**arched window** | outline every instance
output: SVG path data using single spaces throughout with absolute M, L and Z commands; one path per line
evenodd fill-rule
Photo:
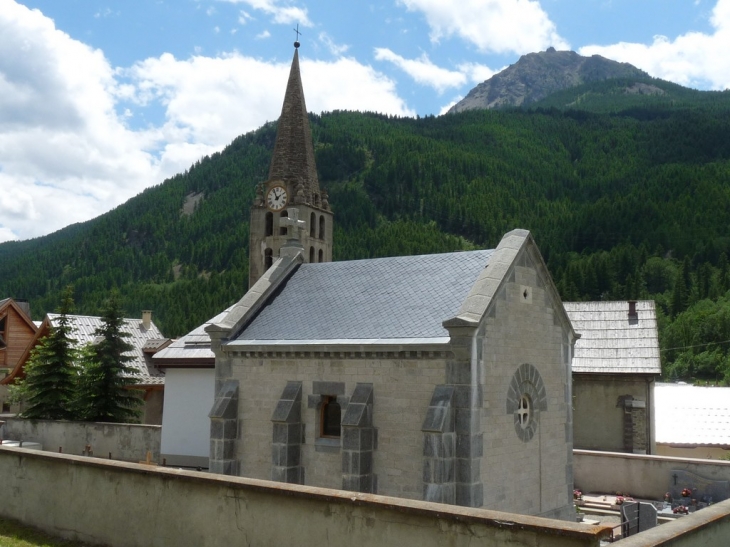
M 318 262 L 323 262 L 323 251 L 321 248 L 318 253 Z
M 280 226 L 280 227 L 279 231 L 280 235 L 287 235 L 287 227 L 285 226 Z M 281 212 L 280 216 L 282 217 L 280 218 L 287 218 L 288 216 L 288 210 L 287 212 L 286 210 Z
M 316 235 L 316 216 L 314 212 L 312 212 L 310 216 L 310 237 L 315 239 Z
M 315 254 L 314 247 L 310 247 L 309 257 L 309 261 L 310 263 L 314 263 Z
M 341 437 L 341 408 L 334 396 L 324 396 L 322 400 L 320 411 L 320 437 Z
M 323 215 L 321 215 L 319 219 L 319 238 L 321 239 L 325 239 L 325 220 Z
M 265 259 L 265 269 L 267 269 L 271 267 L 273 263 L 273 250 L 269 248 L 267 248 L 264 255 Z
M 269 236 L 273 235 L 273 213 L 271 212 L 267 212 L 265 218 L 265 236 Z

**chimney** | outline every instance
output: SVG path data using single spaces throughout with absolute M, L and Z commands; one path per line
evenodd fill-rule
M 629 307 L 628 316 L 629 321 L 638 321 L 638 313 L 636 309 L 636 305 L 637 301 L 635 300 L 629 300 L 628 303 Z
M 23 299 L 14 299 L 15 304 L 23 311 L 28 318 L 31 318 L 31 310 L 30 305 L 28 301 Z
M 151 310 L 143 310 L 142 313 L 142 325 L 145 330 L 149 330 L 151 326 L 152 312 Z

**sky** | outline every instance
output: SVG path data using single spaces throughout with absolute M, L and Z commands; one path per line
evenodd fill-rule
M 300 65 L 308 111 L 319 113 L 338 110 L 372 111 L 402 116 L 440 115 L 477 85 L 527 54 L 553 47 L 630 63 L 657 77 L 705 91 L 730 88 L 730 0 L 379 0 L 93 0 L 0 0 L 0 242 L 38 237 L 98 216 L 188 167 L 199 158 L 222 149 L 235 138 L 279 117 L 297 29 L 301 32 Z

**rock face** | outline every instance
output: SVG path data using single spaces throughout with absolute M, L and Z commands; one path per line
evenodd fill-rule
M 640 77 L 644 78 L 649 75 L 628 63 L 621 63 L 596 55 L 589 57 L 584 57 L 572 51 L 557 51 L 551 47 L 546 51 L 524 55 L 515 63 L 471 90 L 467 96 L 450 109 L 449 114 L 472 109 L 511 107 L 527 105 L 540 100 L 555 92 L 586 83 L 614 78 Z

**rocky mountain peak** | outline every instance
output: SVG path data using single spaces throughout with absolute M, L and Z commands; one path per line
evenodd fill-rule
M 558 51 L 551 46 L 545 51 L 523 55 L 518 61 L 472 89 L 467 96 L 452 107 L 448 113 L 454 113 L 472 109 L 498 108 L 522 106 L 538 101 L 558 91 L 590 82 L 616 78 L 649 77 L 645 72 L 627 63 L 621 63 L 607 59 L 599 55 L 584 57 L 573 51 Z

